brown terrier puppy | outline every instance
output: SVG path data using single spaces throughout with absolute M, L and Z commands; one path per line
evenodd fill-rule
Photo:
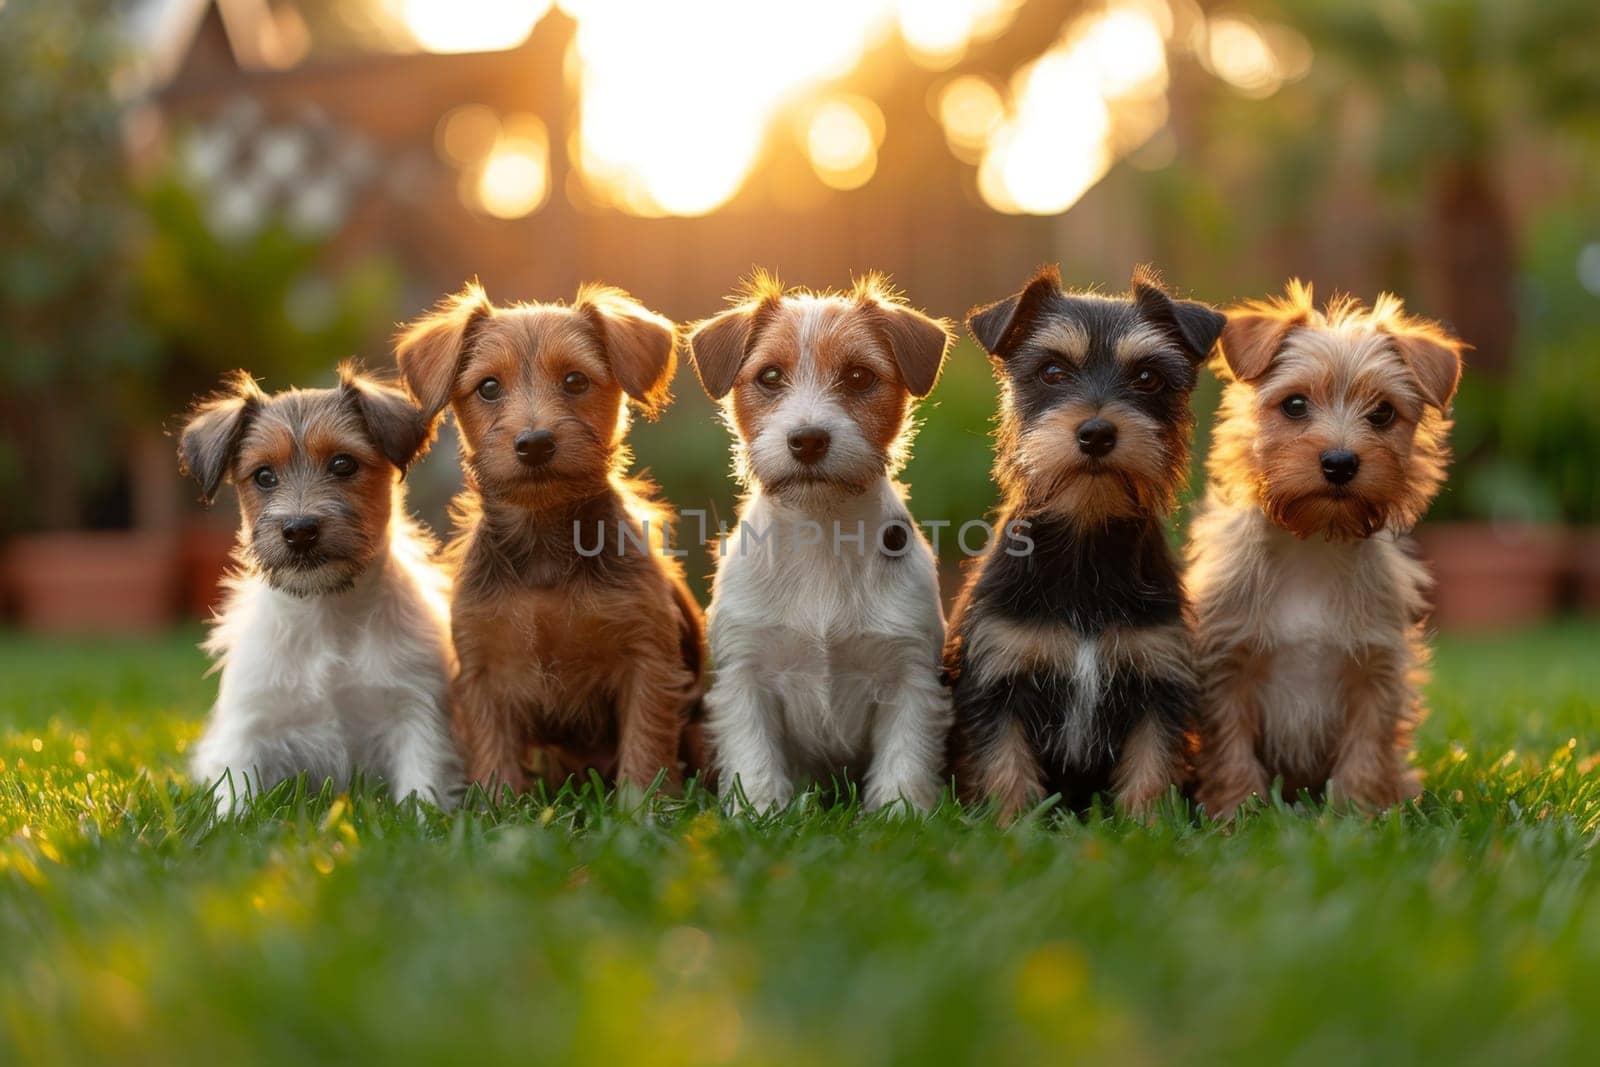
M 1459 381 L 1462 344 L 1436 324 L 1404 315 L 1400 299 L 1384 294 L 1370 310 L 1344 297 L 1317 311 L 1310 288 L 1294 281 L 1283 298 L 1230 310 L 1222 351 L 1232 379 L 1227 385 L 1209 460 L 1210 488 L 1191 535 L 1189 586 L 1197 617 L 1204 695 L 1199 800 L 1214 817 L 1227 818 L 1250 793 L 1266 795 L 1273 779 L 1281 776 L 1286 797 L 1306 789 L 1367 810 L 1394 805 L 1420 793 L 1419 777 L 1407 764 L 1411 733 L 1423 714 L 1415 684 L 1427 654 L 1419 630 L 1428 578 L 1408 546 L 1407 532 L 1425 510 L 1445 476 L 1450 403 Z
M 456 571 L 452 615 L 459 669 L 452 691 L 454 723 L 471 779 L 489 786 L 526 789 L 530 764 L 551 785 L 588 767 L 637 789 L 664 770 L 671 784 L 680 780 L 680 743 L 702 692 L 703 622 L 677 562 L 657 552 L 663 526 L 645 486 L 622 476 L 631 458 L 623 442 L 629 419 L 628 400 L 652 418 L 668 401 L 676 348 L 675 327 L 616 288 L 583 286 L 572 305 L 527 304 L 497 309 L 475 283 L 408 328 L 398 342 L 401 376 L 427 413 L 452 406 L 459 429 L 466 487 L 455 503 L 456 534 L 447 554 Z

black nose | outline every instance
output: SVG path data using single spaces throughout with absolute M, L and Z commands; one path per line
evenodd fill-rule
M 286 543 L 297 552 L 308 551 L 317 541 L 320 534 L 319 520 L 311 517 L 301 516 L 286 520 L 282 526 L 282 535 Z
M 787 440 L 790 453 L 795 459 L 804 464 L 815 464 L 826 456 L 832 438 L 826 430 L 816 427 L 803 427 L 790 433 Z
M 1116 425 L 1105 419 L 1096 417 L 1086 421 L 1078 427 L 1077 437 L 1081 452 L 1091 457 L 1099 458 L 1109 454 L 1115 446 L 1117 439 L 1117 430 Z
M 522 463 L 530 467 L 538 467 L 548 462 L 554 455 L 556 448 L 553 432 L 547 430 L 526 431 L 517 435 L 514 442 L 516 453 Z
M 1351 481 L 1358 472 L 1360 463 L 1359 458 L 1353 451 L 1341 450 L 1324 451 L 1320 457 L 1320 466 L 1326 480 L 1336 486 L 1341 486 Z

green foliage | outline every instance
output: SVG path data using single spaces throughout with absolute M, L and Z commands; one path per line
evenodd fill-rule
M 224 371 L 245 366 L 274 389 L 328 379 L 334 366 L 394 321 L 400 286 L 397 268 L 385 258 L 370 255 L 336 272 L 328 270 L 325 242 L 297 235 L 276 218 L 249 235 L 222 236 L 207 221 L 200 195 L 170 172 L 149 182 L 141 193 L 149 228 L 138 270 L 142 314 L 159 341 L 163 364 L 148 380 L 156 413 L 162 413 L 177 399 L 208 389 Z
M 994 415 L 997 409 L 999 388 L 984 352 L 960 328 L 963 335 L 950 354 L 940 383 L 918 411 L 919 427 L 912 456 L 903 476 L 910 489 L 911 510 L 919 521 L 944 521 L 952 525 L 941 537 L 941 555 L 948 560 L 958 558 L 954 537 L 962 524 L 990 516 L 1000 502 L 999 491 L 992 481 Z M 975 532 L 971 543 L 975 546 L 980 542 Z
M 452 815 L 388 803 L 370 786 L 340 796 L 287 784 L 242 818 L 218 824 L 175 772 L 211 691 L 191 641 L 58 645 L 8 638 L 0 648 L 0 1042 L 3 1062 L 301 1062 L 321 1060 L 673 1063 L 1295 1062 L 1587 1062 L 1600 1032 L 1600 884 L 1589 854 L 1600 826 L 1600 673 L 1592 624 L 1514 637 L 1444 641 L 1419 749 L 1430 790 L 1420 804 L 1370 822 L 1296 805 L 1256 810 L 1231 832 L 1197 825 L 1175 810 L 1147 826 L 1116 818 L 1064 819 L 1046 810 L 1004 831 L 981 813 L 946 806 L 924 823 L 820 805 L 814 795 L 770 818 L 730 817 L 699 792 L 625 812 L 590 788 Z
M 134 215 L 121 164 L 120 111 L 108 88 L 121 51 L 118 39 L 104 27 L 113 5 L 89 0 L 13 0 L 0 8 L 0 179 L 0 329 L 7 355 L 0 363 L 0 386 L 30 391 L 52 386 L 90 384 L 99 374 L 128 367 L 139 347 L 130 339 L 117 264 L 124 261 Z
M 1600 296 L 1581 284 L 1578 265 L 1581 255 L 1600 256 L 1600 214 L 1557 211 L 1539 222 L 1529 243 L 1524 298 L 1524 340 L 1517 370 L 1517 386 L 1508 396 L 1502 453 L 1537 474 L 1559 515 L 1570 522 L 1600 523 L 1600 410 L 1593 399 L 1600 382 Z
M 0 347 L 0 495 L 14 503 L 0 512 L 0 531 L 37 521 L 73 521 L 79 488 L 106 477 L 108 449 L 70 447 L 75 441 L 103 439 L 117 426 L 115 381 L 139 373 L 149 350 L 128 307 L 127 265 L 136 213 L 122 170 L 119 108 L 109 89 L 121 46 L 112 30 L 114 5 L 103 0 L 11 0 L 0 6 Z M 39 477 L 43 491 L 30 494 L 22 489 L 24 472 Z
M 1366 119 L 1377 131 L 1375 160 L 1383 177 L 1411 186 L 1441 159 L 1475 159 L 1501 148 L 1519 125 L 1533 119 L 1590 135 L 1599 134 L 1600 74 L 1592 60 L 1600 43 L 1600 22 L 1589 0 L 1542 0 L 1536 3 L 1508 3 L 1503 0 L 1415 0 L 1355 3 L 1344 0 L 1272 0 L 1256 6 L 1285 18 L 1309 37 L 1317 54 L 1312 81 L 1319 90 L 1337 95 L 1364 94 L 1379 104 Z
M 1600 220 L 1588 208 L 1556 207 L 1532 224 L 1525 252 L 1518 350 L 1511 387 L 1473 375 L 1471 352 L 1455 408 L 1454 448 L 1462 459 L 1433 514 L 1440 518 L 1485 517 L 1511 521 L 1600 523 L 1600 411 L 1591 399 L 1600 376 L 1600 296 L 1586 289 L 1579 276 L 1579 260 L 1587 247 L 1600 248 Z

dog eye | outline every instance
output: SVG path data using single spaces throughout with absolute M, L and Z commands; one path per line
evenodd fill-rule
M 1044 365 L 1039 372 L 1040 380 L 1049 385 L 1058 385 L 1067 378 L 1067 371 L 1060 363 L 1051 362 Z
M 331 474 L 342 478 L 354 475 L 358 469 L 358 465 L 355 459 L 349 455 L 341 454 L 333 457 L 329 463 L 328 469 Z
M 1386 401 L 1380 403 L 1365 416 L 1369 424 L 1376 428 L 1384 428 L 1394 421 L 1396 413 L 1395 409 L 1391 403 Z
M 1146 367 L 1138 371 L 1133 382 L 1133 387 L 1137 392 L 1146 393 L 1154 393 L 1159 391 L 1166 385 L 1165 380 L 1159 371 Z
M 274 471 L 269 467 L 263 466 L 254 472 L 253 479 L 256 485 L 263 490 L 270 490 L 276 487 L 279 481 Z
M 567 374 L 562 381 L 563 390 L 568 394 L 574 396 L 582 394 L 588 390 L 590 383 L 589 377 L 580 372 L 574 371 Z
M 784 378 L 783 371 L 778 366 L 768 366 L 757 374 L 757 381 L 764 387 L 768 389 L 777 389 L 783 384 Z
M 849 368 L 846 372 L 844 379 L 844 384 L 850 391 L 860 393 L 866 391 L 878 382 L 877 376 L 869 369 L 857 366 Z
M 503 394 L 501 383 L 495 378 L 490 377 L 481 382 L 477 389 L 478 396 L 487 401 L 495 401 L 501 398 Z
M 1304 419 L 1309 413 L 1309 400 L 1302 395 L 1296 394 L 1285 399 L 1280 406 L 1284 414 L 1291 419 Z

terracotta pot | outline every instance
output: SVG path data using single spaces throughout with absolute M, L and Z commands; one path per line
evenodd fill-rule
M 227 526 L 203 520 L 195 520 L 185 524 L 181 532 L 180 551 L 181 609 L 191 618 L 209 619 L 220 604 L 220 582 L 231 562 L 231 553 L 236 541 L 235 531 Z
M 1442 629 L 1501 630 L 1531 625 L 1552 616 L 1560 604 L 1560 585 L 1568 557 L 1568 536 L 1564 527 L 1510 526 L 1487 523 L 1428 524 L 1417 531 L 1418 541 L 1435 579 L 1433 620 Z
M 1576 596 L 1576 604 L 1579 610 L 1592 614 L 1600 614 L 1600 526 L 1589 526 L 1573 531 L 1571 560 Z
M 177 590 L 177 545 L 172 533 L 122 532 L 64 532 L 15 537 L 5 548 L 3 572 L 16 606 L 19 620 L 26 629 L 55 633 L 86 632 L 147 632 L 163 628 L 174 622 Z

